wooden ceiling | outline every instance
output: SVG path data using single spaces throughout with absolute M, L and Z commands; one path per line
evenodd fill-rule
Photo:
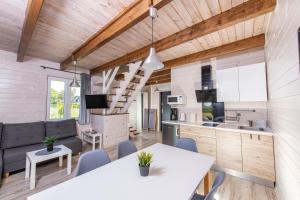
M 140 0 L 103 0 L 99 1 L 91 0 L 45 0 L 34 31 L 26 52 L 26 55 L 37 57 L 61 63 L 71 56 L 73 52 L 77 49 L 96 33 L 108 24 L 121 13 L 133 4 Z M 248 0 L 174 0 L 159 9 L 158 13 L 159 17 L 155 20 L 154 29 L 154 36 L 155 42 L 180 31 L 211 18 L 242 4 L 248 2 Z M 171 48 L 165 49 L 159 52 L 159 55 L 164 62 L 173 59 L 227 44 L 264 33 L 268 23 L 269 14 L 260 13 L 259 16 L 249 19 L 243 19 L 238 23 L 183 43 Z M 150 44 L 151 40 L 151 22 L 149 16 L 144 19 L 91 53 L 79 60 L 79 66 L 88 69 L 93 69 L 121 57 Z M 0 3 L 0 49 L 17 52 L 24 20 L 27 0 L 2 0 Z M 261 1 L 275 2 L 275 0 L 256 0 Z

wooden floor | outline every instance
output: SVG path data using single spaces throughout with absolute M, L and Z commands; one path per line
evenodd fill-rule
M 65 181 L 73 177 L 72 175 L 68 176 L 66 174 L 66 160 L 64 160 L 64 167 L 60 168 L 58 166 L 58 161 L 46 164 L 38 167 L 37 170 L 37 185 L 35 189 L 31 191 L 29 189 L 29 180 L 24 178 L 24 171 L 13 174 L 7 178 L 2 179 L 2 186 L 0 189 L 0 200 L 24 200 L 28 196 L 35 193 Z M 220 188 L 217 194 L 219 200 L 276 200 L 275 193 L 274 189 L 270 188 L 247 181 L 231 176 L 227 176 L 225 182 Z M 157 142 L 161 142 L 161 134 L 153 132 L 145 132 L 138 136 L 134 141 L 138 149 L 142 149 L 143 148 L 151 145 Z M 106 150 L 113 161 L 117 158 L 117 147 L 111 147 Z M 72 168 L 74 169 L 78 160 L 78 156 L 73 157 Z M 91 146 L 87 144 L 88 145 L 84 145 L 84 151 L 90 150 Z

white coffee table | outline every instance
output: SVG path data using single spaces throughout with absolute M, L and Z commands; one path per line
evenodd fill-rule
M 36 167 L 37 163 L 38 163 L 56 158 L 59 158 L 59 166 L 62 167 L 63 163 L 63 156 L 67 155 L 67 174 L 70 175 L 71 173 L 71 166 L 72 150 L 63 145 L 57 145 L 59 146 L 55 146 L 55 148 L 61 148 L 61 150 L 57 152 L 51 154 L 43 155 L 36 155 L 36 153 L 44 149 L 28 152 L 26 154 L 26 165 L 25 178 L 29 178 L 29 174 L 30 176 L 30 190 L 34 189 L 35 188 L 36 174 Z
M 103 139 L 103 135 L 102 133 L 86 131 L 83 131 L 81 132 L 82 136 L 82 140 L 85 142 L 92 144 L 92 150 L 95 150 L 96 143 L 99 143 L 99 149 L 103 148 L 102 147 Z

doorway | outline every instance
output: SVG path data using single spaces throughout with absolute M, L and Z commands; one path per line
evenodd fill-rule
M 165 92 L 160 92 L 160 129 L 162 132 L 162 121 L 170 120 L 171 111 L 171 107 L 167 102 L 167 96 L 171 95 L 171 91 L 163 91 Z

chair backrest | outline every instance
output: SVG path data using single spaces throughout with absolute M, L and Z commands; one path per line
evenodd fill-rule
M 214 196 L 217 191 L 217 190 L 222 183 L 224 182 L 225 178 L 225 173 L 223 172 L 219 172 L 215 178 L 213 183 L 211 191 L 208 193 L 204 200 L 214 200 Z
M 107 153 L 103 150 L 97 150 L 93 151 L 87 152 L 81 155 L 79 160 L 78 163 L 76 171 L 75 176 L 78 176 L 95 169 L 111 162 L 110 158 L 109 158 Z
M 118 158 L 121 158 L 128 155 L 133 153 L 137 151 L 137 149 L 135 145 L 134 145 L 132 141 L 128 140 L 129 141 L 126 141 L 119 143 L 118 148 Z
M 190 138 L 179 138 L 178 140 L 177 138 L 176 144 L 175 146 L 179 148 L 194 152 L 198 152 L 195 140 L 194 140 Z

